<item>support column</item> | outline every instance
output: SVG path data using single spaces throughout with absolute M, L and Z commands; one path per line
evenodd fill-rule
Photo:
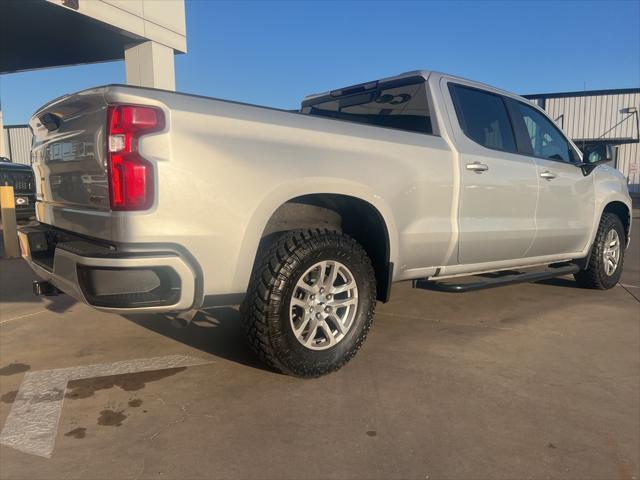
M 132 85 L 170 90 L 175 90 L 174 50 L 171 48 L 153 41 L 148 41 L 126 49 L 125 50 L 126 83 Z
M 3 256 L 6 258 L 19 258 L 21 253 L 17 233 L 17 228 L 14 191 L 12 186 L 0 186 L 0 207 L 2 230 Z
M 8 156 L 5 143 L 5 136 L 3 119 L 2 112 L 2 107 L 0 103 L 0 156 L 3 157 L 8 157 Z

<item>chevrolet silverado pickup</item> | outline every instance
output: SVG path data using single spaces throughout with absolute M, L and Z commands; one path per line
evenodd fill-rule
M 417 71 L 305 97 L 298 111 L 289 111 L 160 90 L 120 85 L 98 87 L 56 99 L 39 109 L 29 122 L 33 133 L 32 160 L 37 186 L 37 225 L 22 228 L 19 234 L 23 256 L 41 279 L 33 284 L 38 293 L 62 291 L 98 309 L 113 312 L 192 312 L 212 306 L 239 305 L 249 342 L 262 360 L 282 372 L 306 378 L 334 371 L 353 358 L 371 328 L 376 301 L 388 301 L 393 282 L 412 280 L 417 287 L 456 292 L 572 274 L 580 286 L 609 290 L 619 281 L 631 225 L 631 204 L 624 176 L 606 163 L 613 158 L 611 150 L 597 147 L 582 153 L 538 106 L 513 94 L 483 84 L 435 72 Z

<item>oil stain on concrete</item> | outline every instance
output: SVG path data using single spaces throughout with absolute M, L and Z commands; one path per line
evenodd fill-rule
M 169 369 L 125 374 L 75 380 L 70 381 L 67 386 L 67 391 L 65 398 L 74 400 L 87 398 L 93 396 L 96 391 L 109 389 L 116 386 L 125 391 L 136 391 L 145 388 L 146 383 L 160 380 L 164 378 L 169 377 L 186 370 L 186 367 L 178 367 Z
M 64 389 L 54 387 L 49 391 L 39 394 L 31 395 L 30 400 L 31 404 L 53 402 L 57 402 L 63 399 L 64 393 Z
M 122 410 L 116 411 L 109 409 L 105 409 L 100 412 L 100 415 L 96 423 L 101 426 L 114 426 L 118 427 L 122 425 L 122 422 L 129 416 L 124 414 Z
M 135 398 L 137 399 L 133 399 L 129 400 L 128 405 L 133 408 L 137 408 L 141 406 L 143 402 L 141 399 Z
M 125 390 L 138 390 L 144 388 L 147 382 L 154 381 L 173 375 L 184 370 L 186 366 L 207 365 L 212 361 L 184 355 L 168 355 L 162 357 L 146 358 L 49 370 L 31 371 L 26 372 L 0 434 L 0 444 L 11 447 L 28 454 L 49 458 L 53 453 L 65 392 L 70 384 L 70 399 L 91 397 L 96 390 L 110 388 L 117 386 Z M 127 417 L 122 411 L 102 410 L 97 424 L 105 426 L 120 426 Z M 5 374 L 12 374 L 32 367 L 23 364 L 18 366 L 14 364 L 3 367 Z
M 54 388 L 47 392 L 40 394 L 34 395 L 30 397 L 30 403 L 33 404 L 59 401 L 63 398 L 64 392 L 61 388 Z M 0 397 L 0 401 L 3 403 L 11 404 L 15 402 L 15 401 L 18 396 L 18 391 L 16 390 L 7 392 Z
M 0 401 L 4 403 L 11 404 L 14 402 L 17 396 L 18 392 L 17 390 L 7 392 L 0 397 Z
M 26 372 L 26 371 L 30 370 L 30 365 L 21 363 L 12 363 L 0 368 L 0 376 L 8 376 Z
M 65 432 L 65 436 L 70 437 L 72 437 L 76 439 L 80 439 L 85 438 L 87 429 L 83 427 L 78 427 L 66 433 Z

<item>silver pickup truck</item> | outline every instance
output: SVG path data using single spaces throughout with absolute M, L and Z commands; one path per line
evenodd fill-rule
M 612 158 L 608 149 L 580 152 L 539 107 L 520 97 L 482 84 L 435 72 L 417 71 L 305 97 L 299 111 L 287 111 L 166 91 L 120 85 L 99 87 L 59 98 L 40 108 L 29 122 L 34 134 L 32 157 L 37 186 L 37 226 L 23 227 L 19 234 L 24 257 L 42 280 L 33 285 L 38 294 L 62 291 L 100 310 L 115 312 L 191 312 L 205 307 L 240 304 L 247 336 L 257 355 L 274 368 L 296 376 L 313 377 L 336 370 L 356 354 L 371 327 L 376 301 L 388 301 L 393 281 L 413 280 L 415 286 L 458 292 L 573 273 L 580 286 L 611 289 L 620 277 L 631 224 L 631 204 L 624 176 L 605 163 Z

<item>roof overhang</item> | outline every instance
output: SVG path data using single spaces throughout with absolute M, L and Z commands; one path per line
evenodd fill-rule
M 179 52 L 186 52 L 186 29 L 184 25 L 184 4 L 182 0 L 162 2 L 148 5 L 146 10 L 142 8 L 142 2 L 130 2 L 128 11 L 107 0 L 19 0 L 1 1 L 0 42 L 3 46 L 0 56 L 0 73 L 11 73 L 35 69 L 118 60 L 123 59 L 125 49 L 148 40 L 153 40 L 168 46 Z
M 590 90 L 566 92 L 532 94 L 521 95 L 524 97 L 531 100 L 540 99 L 563 98 L 572 97 L 582 97 L 597 96 L 610 95 L 633 94 L 640 93 L 640 88 L 622 88 L 618 89 Z

